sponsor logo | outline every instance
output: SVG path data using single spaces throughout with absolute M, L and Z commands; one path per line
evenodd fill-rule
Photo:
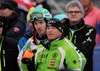
M 76 64 L 76 60 L 73 60 L 73 63 Z
M 40 58 L 47 58 L 47 54 L 42 54 L 41 53 Z
M 50 66 L 54 66 L 55 65 L 55 61 L 53 59 L 50 63 Z
M 15 33 L 16 31 L 16 33 L 20 31 L 21 30 L 17 27 L 14 27 L 13 29 Z
M 55 53 L 51 56 L 54 58 L 55 58 L 59 55 L 56 53 Z
M 57 70 L 57 68 L 53 67 L 46 67 L 49 69 L 53 69 Z

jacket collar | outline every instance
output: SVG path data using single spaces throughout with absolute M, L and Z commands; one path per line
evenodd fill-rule
M 65 37 L 60 37 L 56 39 L 50 43 L 50 50 L 53 50 L 61 46 L 61 44 L 62 46 L 64 42 L 63 39 Z
M 80 22 L 73 26 L 70 26 L 69 23 L 69 19 L 66 20 L 66 25 L 71 29 L 75 30 L 79 30 L 80 28 L 84 27 L 85 23 L 84 25 L 84 20 L 82 18 Z
M 63 36 L 61 37 L 54 39 L 56 40 L 50 41 L 47 39 L 44 40 L 44 42 L 40 42 L 46 49 L 51 50 L 52 50 L 59 47 L 59 44 L 63 44 L 63 42 L 61 42 L 64 37 Z
M 41 37 L 37 34 L 36 33 L 36 37 L 38 40 L 42 40 L 47 39 L 47 35 L 46 34 Z

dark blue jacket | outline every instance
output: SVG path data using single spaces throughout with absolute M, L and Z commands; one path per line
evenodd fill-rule
M 21 50 L 27 41 L 28 39 L 32 37 L 32 33 L 31 35 L 30 31 L 27 31 L 25 35 L 19 40 L 18 45 L 20 50 Z
M 5 32 L 3 44 L 3 48 L 5 51 L 5 62 L 6 66 L 3 68 L 7 69 L 4 71 L 20 71 L 17 63 L 17 57 L 19 52 L 18 49 L 17 45 L 20 38 L 25 34 L 26 30 L 26 23 L 25 25 L 26 21 L 24 17 L 24 14 L 22 12 L 18 12 L 17 14 L 13 13 L 9 18 L 7 18 L 6 28 L 4 29 L 6 29 Z

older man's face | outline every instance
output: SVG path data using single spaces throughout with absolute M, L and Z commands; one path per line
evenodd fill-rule
M 76 25 L 76 23 L 78 23 L 81 19 L 83 16 L 82 10 L 81 12 L 79 8 L 80 7 L 74 6 L 76 7 L 69 7 L 67 13 L 68 18 L 70 22 L 72 22 L 74 23 L 69 25 L 71 26 Z
M 48 26 L 47 29 L 47 36 L 49 40 L 53 40 L 61 36 L 62 36 L 62 34 L 57 28 L 52 26 Z

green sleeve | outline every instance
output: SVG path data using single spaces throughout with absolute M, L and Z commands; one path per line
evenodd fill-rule
M 21 61 L 20 63 L 20 67 L 21 71 L 28 71 L 27 65 L 22 63 Z M 25 45 L 27 51 L 28 48 L 30 48 L 30 43 L 31 42 L 27 43 L 26 47 Z
M 22 63 L 21 61 L 21 71 L 28 71 L 27 65 Z
M 81 71 L 80 63 L 78 55 L 76 51 L 72 48 L 70 48 L 70 50 L 66 52 L 65 61 L 66 59 L 67 68 L 71 70 L 75 71 L 78 70 L 76 71 Z

